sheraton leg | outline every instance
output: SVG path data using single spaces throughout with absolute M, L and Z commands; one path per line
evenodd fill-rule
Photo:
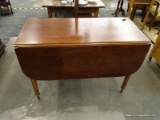
M 126 75 L 128 76 L 125 76 L 123 83 L 121 87 L 121 89 L 120 93 L 122 93 L 125 88 L 128 81 L 131 75 Z
M 38 85 L 36 80 L 32 79 L 31 80 L 31 81 L 33 88 L 35 92 L 35 96 L 36 95 L 39 100 L 40 98 L 39 94 L 40 95 L 38 88 Z

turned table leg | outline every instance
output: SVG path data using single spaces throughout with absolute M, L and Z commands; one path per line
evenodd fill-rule
M 36 80 L 32 79 L 31 80 L 31 81 L 33 88 L 35 92 L 35 96 L 36 95 L 39 100 L 40 98 L 39 94 L 40 95 L 38 88 L 38 85 Z
M 123 83 L 121 87 L 121 89 L 120 93 L 122 93 L 125 88 L 128 81 L 131 75 L 126 75 L 128 76 L 125 76 Z

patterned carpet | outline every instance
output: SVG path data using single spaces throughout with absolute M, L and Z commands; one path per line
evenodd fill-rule
M 153 27 L 152 28 L 149 32 L 149 29 L 148 24 L 146 24 L 143 30 L 143 31 L 153 42 L 154 43 L 155 43 L 157 36 L 158 38 L 158 33 L 159 31 Z M 134 19 L 134 23 L 140 28 L 141 28 L 142 22 L 141 23 L 141 18 L 139 17 L 135 17 Z

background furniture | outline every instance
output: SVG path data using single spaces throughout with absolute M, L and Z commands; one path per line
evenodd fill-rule
M 51 18 L 52 18 L 52 14 L 55 13 L 55 17 L 57 17 L 57 13 L 70 13 L 74 14 L 74 12 L 78 10 L 78 13 L 91 13 L 89 14 L 93 13 L 94 15 L 92 16 L 97 17 L 98 17 L 99 13 L 99 8 L 103 8 L 105 7 L 104 3 L 100 0 L 97 0 L 96 4 L 90 3 L 89 3 L 86 5 L 80 5 L 77 7 L 76 7 L 74 2 L 70 3 L 65 4 L 67 5 L 62 5 L 60 1 L 58 0 L 44 0 L 42 4 L 42 7 L 47 7 L 48 13 L 48 17 Z M 75 8 L 79 8 L 77 9 L 75 11 Z M 75 4 L 78 5 L 78 4 L 79 3 Z M 77 0 L 75 1 L 78 2 Z
M 160 0 L 156 0 L 155 2 L 154 0 L 154 4 L 151 8 L 149 14 L 150 19 L 151 17 L 151 22 L 149 28 L 149 30 L 151 30 L 153 25 L 156 20 L 159 21 L 160 19 L 160 7 L 159 9 Z
M 118 0 L 118 2 L 116 10 L 112 15 L 116 15 L 114 16 L 117 17 L 120 11 L 121 13 L 122 11 L 122 14 L 125 18 L 125 9 L 124 11 L 123 6 L 124 0 Z
M 7 13 L 9 13 L 13 14 L 12 8 L 11 5 L 10 0 L 0 0 L 0 13 L 3 14 L 6 14 L 6 12 L 4 13 L 3 10 L 3 9 L 7 9 L 8 12 Z
M 160 66 L 160 32 L 157 38 L 153 48 L 152 49 L 152 50 L 148 58 L 151 62 L 152 57 L 155 58 L 159 66 Z
M 130 20 L 133 20 L 135 15 L 137 11 L 138 10 L 142 10 L 142 22 L 144 17 L 145 17 L 145 15 L 147 8 L 147 4 L 141 4 L 143 5 L 139 4 L 134 4 L 133 6 L 133 10 L 132 10 L 130 18 L 132 19 Z
M 149 12 L 154 2 L 154 0 L 129 0 L 129 6 L 127 14 L 127 17 L 130 17 L 131 13 L 131 11 L 133 8 L 133 6 L 138 4 L 143 5 L 149 5 L 147 8 L 146 14 L 143 21 L 141 29 L 143 30 L 144 27 L 146 23 L 147 17 L 148 19 Z
M 125 78 L 121 88 L 122 93 L 131 75 L 138 70 L 143 62 L 146 55 L 149 49 L 150 45 L 150 41 L 134 23 L 128 18 L 124 21 L 120 18 L 67 18 L 58 18 L 48 19 L 32 18 L 27 21 L 17 39 L 14 45 L 16 54 L 20 65 L 24 74 L 30 78 L 36 94 L 39 99 L 39 92 L 37 82 L 36 80 L 57 80 L 86 78 L 107 77 L 112 77 L 125 76 Z
M 138 1 L 140 0 L 136 0 L 136 2 L 133 0 L 128 0 L 128 7 L 127 11 L 129 12 L 129 8 L 131 10 L 132 8 L 132 12 L 129 14 L 132 14 L 127 16 L 131 16 L 130 17 L 133 21 L 136 12 L 138 9 L 142 10 L 144 16 L 146 10 L 147 4 L 148 6 L 150 2 L 144 2 L 144 0 L 142 5 L 141 2 L 143 0 Z M 125 9 L 124 11 L 123 6 L 124 0 L 118 0 L 118 2 L 116 10 L 113 14 L 113 16 L 114 14 L 116 18 L 117 17 L 120 11 L 121 13 L 122 11 L 122 15 L 125 16 Z M 134 5 L 131 5 L 132 4 Z
M 5 50 L 5 46 L 2 42 L 0 38 L 0 56 L 2 56 L 2 54 L 3 54 Z

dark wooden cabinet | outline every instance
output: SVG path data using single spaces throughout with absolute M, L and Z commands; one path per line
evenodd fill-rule
M 5 46 L 2 42 L 0 38 L 0 57 L 4 52 L 5 50 Z

